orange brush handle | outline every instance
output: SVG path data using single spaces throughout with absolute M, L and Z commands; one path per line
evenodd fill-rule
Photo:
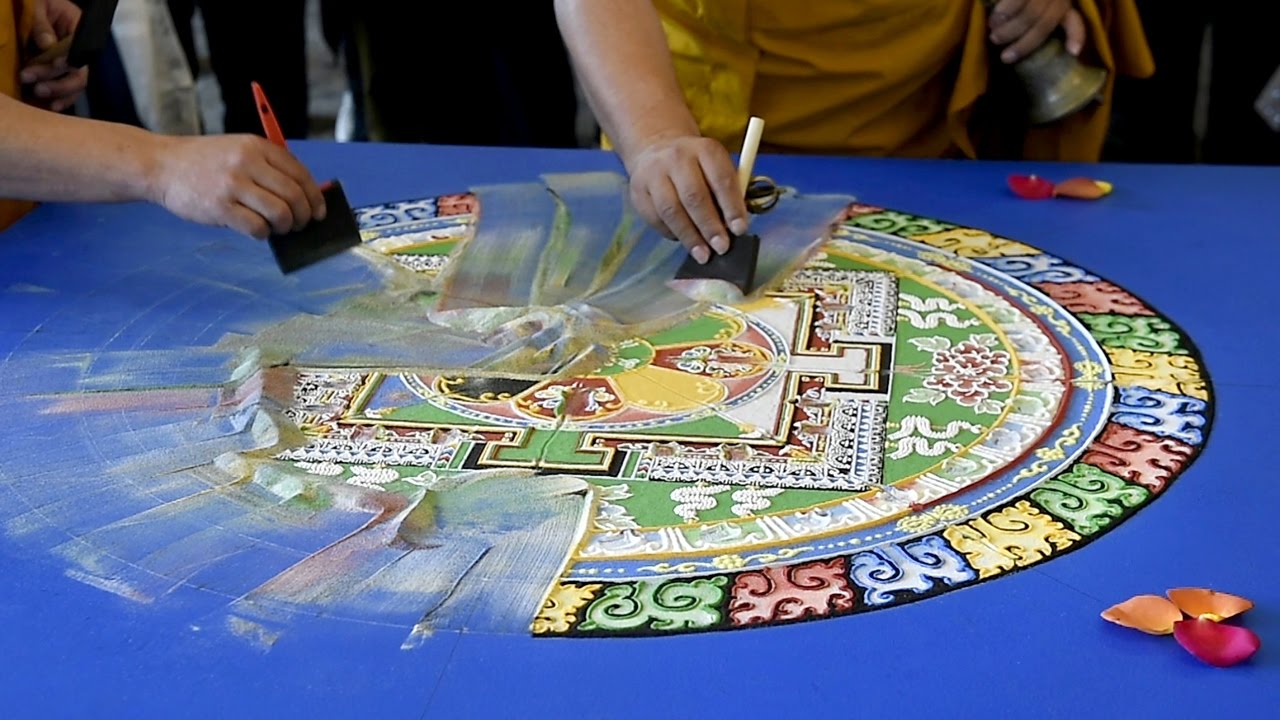
M 287 144 L 276 117 L 263 89 L 257 82 L 253 82 L 252 87 L 255 98 L 255 102 L 260 119 L 268 140 L 279 147 L 287 149 Z M 332 185 L 332 181 L 321 184 L 321 190 L 327 190 Z
M 269 141 L 283 148 L 288 147 L 273 110 L 262 88 L 257 82 L 253 82 L 252 86 L 258 113 L 264 130 Z

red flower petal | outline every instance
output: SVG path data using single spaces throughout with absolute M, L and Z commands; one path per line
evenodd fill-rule
M 1242 627 L 1218 623 L 1207 619 L 1193 618 L 1175 623 L 1173 629 L 1174 637 L 1186 650 L 1205 663 L 1219 667 L 1228 667 L 1248 659 L 1260 648 L 1260 639 L 1251 631 Z
M 1035 200 L 1052 198 L 1054 194 L 1054 183 L 1035 175 L 1019 175 L 1015 174 L 1008 177 L 1007 182 L 1010 189 L 1018 196 L 1022 198 Z

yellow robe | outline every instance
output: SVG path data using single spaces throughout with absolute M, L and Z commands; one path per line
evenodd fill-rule
M 1076 6 L 1085 16 L 1089 40 L 1081 59 L 1109 70 L 1103 102 L 1053 126 L 1027 129 L 1016 122 L 1019 112 L 990 88 L 991 46 L 987 39 L 986 14 L 978 0 L 808 0 L 790 4 L 777 0 L 655 0 L 687 101 L 703 133 L 732 147 L 740 141 L 751 114 L 766 119 L 763 149 L 779 152 L 921 157 L 980 157 L 993 155 L 998 144 L 1005 153 L 1034 159 L 1097 161 L 1109 123 L 1111 93 L 1117 72 L 1145 78 L 1155 70 L 1133 0 L 1078 0 Z
M 19 98 L 20 86 L 18 75 L 22 59 L 22 48 L 30 34 L 33 17 L 30 11 L 31 0 L 0 0 L 0 94 Z M 33 207 L 32 203 L 0 199 L 0 230 L 2 230 Z

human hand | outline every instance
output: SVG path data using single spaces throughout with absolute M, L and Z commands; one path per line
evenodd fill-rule
M 151 198 L 179 217 L 203 224 L 228 227 L 260 239 L 301 229 L 313 220 L 323 220 L 326 210 L 322 193 L 306 168 L 285 149 L 254 135 L 226 135 L 222 136 L 164 138 L 159 150 L 151 185 Z
M 21 71 L 20 79 L 24 85 L 32 86 L 30 91 L 40 103 L 50 110 L 60 112 L 72 106 L 87 85 L 88 68 L 71 69 L 67 67 L 65 53 L 49 59 L 38 58 L 40 62 L 26 65 Z M 69 0 L 38 0 L 33 4 L 34 18 L 32 36 L 38 51 L 47 51 L 60 40 L 73 35 L 81 17 L 81 9 Z
M 1078 55 L 1083 48 L 1086 37 L 1086 30 L 1083 17 L 1070 0 L 999 0 L 992 9 L 989 19 L 990 40 L 997 45 L 1006 46 L 1001 55 L 1001 60 L 1006 63 L 1012 63 L 1028 55 L 1040 47 L 1058 27 L 1062 27 L 1066 35 L 1066 50 L 1073 55 Z
M 698 136 L 683 135 L 655 140 L 646 145 L 626 162 L 630 177 L 631 202 L 640 214 L 660 232 L 681 242 L 698 263 L 703 264 L 709 261 L 712 251 L 723 255 L 730 247 L 730 232 L 739 235 L 747 231 L 747 213 L 743 191 L 739 186 L 736 170 L 726 149 L 716 141 Z

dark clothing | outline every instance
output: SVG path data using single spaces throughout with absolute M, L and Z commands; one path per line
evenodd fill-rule
M 1175 3 L 1164 0 L 1139 0 L 1138 5 L 1157 69 L 1149 79 L 1118 78 L 1111 132 L 1104 159 L 1112 161 L 1172 163 L 1280 164 L 1280 134 L 1273 132 L 1254 109 L 1255 100 L 1280 63 L 1280 47 L 1270 36 L 1272 28 L 1235 4 L 1218 8 L 1192 3 Z M 1202 46 L 1207 28 L 1212 32 L 1209 75 L 1207 124 L 1204 139 L 1197 139 L 1194 124 L 1200 85 Z
M 1231 4 L 1236 12 L 1220 11 L 1212 26 L 1213 39 L 1212 72 L 1207 132 L 1203 149 L 1205 161 L 1228 164 L 1280 164 L 1280 135 L 1269 127 L 1255 108 L 1255 103 L 1268 81 L 1280 65 L 1280 45 L 1275 38 L 1275 22 L 1262 22 L 1256 14 L 1245 10 L 1237 4 Z
M 90 71 L 84 96 L 87 103 L 88 116 L 94 119 L 140 127 L 144 127 L 136 107 L 126 71 L 113 37 L 108 37 L 105 47 L 92 66 Z M 73 112 L 70 108 L 67 113 Z
M 363 92 L 356 106 L 363 107 L 369 139 L 377 141 L 466 145 L 577 147 L 576 127 L 577 99 L 568 56 L 559 35 L 551 0 L 505 3 L 498 7 L 481 3 L 407 3 L 366 0 L 331 9 L 348 15 L 356 48 L 352 86 Z
M 194 75 L 199 72 L 191 26 L 192 13 L 198 7 L 202 16 L 213 71 L 218 81 L 225 109 L 224 133 L 263 133 L 252 94 L 251 83 L 256 81 L 263 87 L 286 137 L 292 139 L 306 138 L 309 134 L 305 20 L 306 0 L 167 0 Z

